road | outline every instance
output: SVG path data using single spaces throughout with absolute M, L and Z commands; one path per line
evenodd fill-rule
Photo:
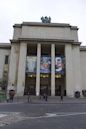
M 64 104 L 37 104 L 19 103 L 14 103 L 10 104 L 0 104 L 0 128 L 3 129 L 86 129 L 86 105 L 85 103 L 81 104 L 80 103 L 74 104 L 76 103 Z

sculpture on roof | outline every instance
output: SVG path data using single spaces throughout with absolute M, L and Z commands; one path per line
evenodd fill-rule
M 45 16 L 44 18 L 43 16 L 41 17 L 42 23 L 51 23 L 51 17 L 49 16 L 50 17 Z

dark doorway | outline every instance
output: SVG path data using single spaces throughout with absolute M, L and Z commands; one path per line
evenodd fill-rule
M 40 85 L 40 94 L 43 95 L 45 93 L 50 96 L 51 92 L 51 88 L 50 83 L 51 85 L 51 78 L 49 74 L 47 78 L 46 75 L 42 74 L 43 76 L 42 78 L 41 76 Z
M 28 91 L 31 95 L 35 95 L 36 87 L 36 77 L 33 77 L 33 75 L 26 75 L 26 85 L 25 86 L 24 95 L 27 95 L 28 93 Z
M 61 94 L 62 92 L 65 97 L 66 95 L 66 91 L 65 82 L 65 78 L 64 77 L 62 78 L 56 78 L 55 81 L 55 96 L 61 96 Z

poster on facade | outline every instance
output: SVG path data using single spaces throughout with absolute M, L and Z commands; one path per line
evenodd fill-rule
M 40 69 L 40 73 L 50 73 L 51 69 L 51 58 L 47 56 L 42 56 L 41 59 Z
M 58 74 L 64 74 L 64 64 L 65 66 L 64 62 L 64 58 L 62 57 L 56 57 L 55 60 L 55 72 Z
M 37 61 L 37 57 L 35 56 L 27 56 L 26 61 L 26 73 L 36 73 Z

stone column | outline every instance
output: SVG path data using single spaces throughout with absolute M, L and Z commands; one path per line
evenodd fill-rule
M 74 45 L 73 50 L 73 74 L 74 88 L 75 86 L 74 91 L 80 91 L 81 93 L 81 75 L 80 62 L 80 46 L 76 45 Z
M 27 47 L 27 43 L 25 43 L 21 42 L 20 45 L 20 50 L 19 61 L 18 70 L 18 74 L 17 87 L 17 96 L 23 96 L 24 95 L 25 81 L 25 73 L 26 65 L 26 61 Z
M 41 44 L 39 42 L 37 45 L 37 66 L 36 79 L 36 96 L 39 96 L 40 94 L 40 66 L 41 54 Z
M 73 77 L 73 66 L 72 53 L 72 45 L 70 44 L 66 44 L 65 47 L 65 54 L 66 68 L 66 90 L 67 96 L 72 97 L 74 96 L 74 87 L 73 80 L 74 82 Z
M 16 87 L 17 79 L 17 73 L 18 65 L 19 51 L 19 45 L 15 43 L 13 43 L 11 47 L 11 51 L 10 58 L 9 67 L 8 80 L 8 86 L 7 88 L 8 90 L 10 85 L 11 87 L 13 83 Z M 16 89 L 16 88 L 15 87 L 15 89 Z
M 55 44 L 51 44 L 51 96 L 55 96 Z

